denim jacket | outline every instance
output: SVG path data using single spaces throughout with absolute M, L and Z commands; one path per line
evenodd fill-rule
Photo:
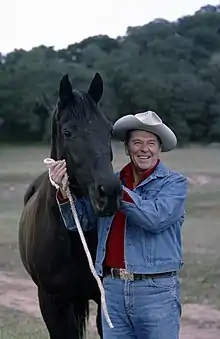
M 154 172 L 131 191 L 123 185 L 123 189 L 129 194 L 133 201 L 133 203 L 123 201 L 120 208 L 125 213 L 126 217 L 125 246 L 125 262 L 127 271 L 134 273 L 158 273 L 178 270 L 183 266 L 182 255 L 181 229 L 185 216 L 185 204 L 187 196 L 188 186 L 186 178 L 179 173 L 169 169 L 160 161 Z M 98 245 L 96 259 L 96 271 L 101 277 L 103 273 L 102 263 L 105 257 L 107 239 L 114 216 L 110 217 L 101 217 L 97 218 L 94 213 L 89 199 L 84 198 L 75 200 L 76 207 L 81 226 L 85 232 L 97 227 L 98 237 Z M 69 202 L 61 204 L 57 200 L 64 223 L 67 229 L 73 231 L 77 231 L 76 225 L 72 215 Z

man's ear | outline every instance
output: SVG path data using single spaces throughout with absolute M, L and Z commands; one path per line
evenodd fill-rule
M 124 143 L 125 153 L 128 157 L 130 154 L 129 152 L 127 143 Z

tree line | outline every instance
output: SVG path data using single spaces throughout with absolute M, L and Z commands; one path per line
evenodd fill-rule
M 136 27 L 128 27 L 125 35 L 114 39 L 104 35 L 92 36 L 80 42 L 69 45 L 66 49 L 56 50 L 51 46 L 41 45 L 28 51 L 17 49 L 6 55 L 0 54 L 0 141 L 15 142 L 49 141 L 50 131 L 50 117 L 57 99 L 57 93 L 60 79 L 64 74 L 68 73 L 74 87 L 79 89 L 86 90 L 91 79 L 96 71 L 100 72 L 104 79 L 104 96 L 101 103 L 101 108 L 112 122 L 123 115 L 148 110 L 155 110 L 170 127 L 174 129 L 178 136 L 180 143 L 193 142 L 220 142 L 220 6 L 212 6 L 208 5 L 199 9 L 194 15 L 181 17 L 173 23 L 163 19 L 157 19 L 145 25 Z

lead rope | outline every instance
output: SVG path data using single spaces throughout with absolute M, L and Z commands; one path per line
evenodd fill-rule
M 78 217 L 74 202 L 68 185 L 68 176 L 69 175 L 65 174 L 62 184 L 70 203 L 72 213 L 79 233 L 88 261 L 91 272 L 96 280 L 101 294 L 101 302 L 103 310 L 104 315 L 108 324 L 110 328 L 114 327 L 112 323 L 108 313 L 107 308 L 105 297 L 105 292 L 100 278 L 96 272 L 95 268 L 93 264 L 92 258 L 87 245 Z M 50 168 L 52 164 L 52 163 L 56 162 L 51 158 L 45 158 L 43 162 L 47 166 L 49 174 L 49 178 L 52 185 L 58 190 L 59 186 L 52 180 L 51 176 L 51 172 Z

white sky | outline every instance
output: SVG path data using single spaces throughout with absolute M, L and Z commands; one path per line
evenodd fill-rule
M 120 35 L 124 35 L 128 26 L 132 26 L 143 25 L 156 18 L 163 18 L 169 20 L 175 20 L 183 15 L 192 14 L 201 7 L 208 4 L 215 5 L 219 4 L 220 0 L 133 0 L 0 0 L 0 52 L 6 53 L 16 48 L 30 49 L 35 46 L 43 44 L 47 46 L 53 46 L 57 49 L 62 48 L 66 48 L 68 45 L 93 35 L 102 34 L 106 34 L 114 38 Z

